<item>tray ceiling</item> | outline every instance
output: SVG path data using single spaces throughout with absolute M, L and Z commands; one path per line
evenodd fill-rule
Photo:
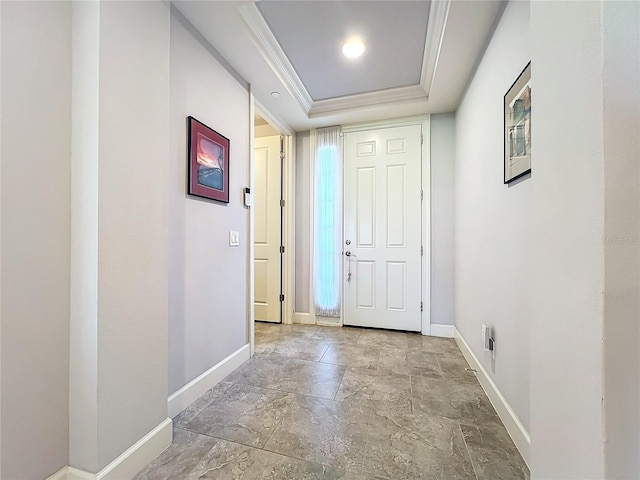
M 424 54 L 430 1 L 369 1 L 347 2 L 315 1 L 264 1 L 257 4 L 258 9 L 313 101 L 327 99 L 419 84 Z M 353 37 L 359 37 L 366 45 L 365 53 L 357 59 L 348 59 L 342 55 L 341 48 L 345 41 Z
M 430 113 L 455 112 L 506 3 L 502 0 L 364 1 L 295 1 L 265 0 L 261 2 L 243 1 L 196 1 L 184 0 L 171 2 L 181 22 L 214 48 L 215 54 L 250 84 L 258 109 L 274 125 L 284 131 L 298 131 L 330 125 L 374 121 Z M 364 56 L 354 60 L 345 59 L 340 52 L 343 42 L 352 35 L 358 35 L 367 44 Z

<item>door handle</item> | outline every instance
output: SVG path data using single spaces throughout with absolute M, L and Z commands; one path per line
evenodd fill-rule
M 346 251 L 345 254 L 345 256 L 350 257 L 356 257 L 356 255 L 351 253 L 350 251 Z

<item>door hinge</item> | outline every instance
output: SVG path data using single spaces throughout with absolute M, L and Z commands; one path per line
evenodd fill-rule
M 279 302 L 284 302 L 285 297 L 284 294 L 280 294 L 279 300 L 281 301 Z
M 280 253 L 285 253 L 285 247 L 281 245 L 279 249 Z
M 421 134 L 421 145 L 423 145 L 423 142 L 424 138 L 423 134 Z
M 280 201 L 280 207 L 285 207 L 285 201 L 286 200 L 282 199 Z
M 425 191 L 421 190 L 421 200 L 425 199 L 424 198 L 424 192 Z
M 423 246 L 421 246 L 420 249 L 420 255 L 423 256 Z
M 420 305 L 420 310 L 422 313 L 423 309 L 423 303 L 421 300 Z

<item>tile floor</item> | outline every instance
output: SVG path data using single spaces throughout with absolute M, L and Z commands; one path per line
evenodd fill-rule
M 453 340 L 379 330 L 256 323 L 256 355 L 175 418 L 173 445 L 136 476 L 135 480 L 186 479 L 279 479 L 331 479 L 354 480 L 394 479 L 529 479 L 529 472 L 492 406 Z

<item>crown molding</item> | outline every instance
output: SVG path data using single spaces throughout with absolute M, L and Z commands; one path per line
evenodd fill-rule
M 450 8 L 451 0 L 432 0 L 430 7 L 422 66 L 420 84 L 423 89 L 425 94 L 429 96 L 435 75 L 442 45 Z
M 276 75 L 309 118 L 317 118 L 333 115 L 341 111 L 365 108 L 383 104 L 403 103 L 409 101 L 422 100 L 427 101 L 436 71 L 450 7 L 451 0 L 431 0 L 421 72 L 420 84 L 314 101 L 261 14 L 254 3 L 243 5 L 238 10 L 252 35 L 255 45 Z
M 308 114 L 313 103 L 313 100 L 284 52 L 261 14 L 254 3 L 241 6 L 238 11 L 244 20 L 253 36 L 254 41 L 256 45 L 265 59 L 292 96 L 296 99 L 302 109 Z
M 350 109 L 372 106 L 387 103 L 401 102 L 411 100 L 427 99 L 424 91 L 421 86 L 415 85 L 412 86 L 402 87 L 365 93 L 322 100 L 314 102 L 309 112 L 309 118 L 316 118 L 333 114 L 339 111 Z

